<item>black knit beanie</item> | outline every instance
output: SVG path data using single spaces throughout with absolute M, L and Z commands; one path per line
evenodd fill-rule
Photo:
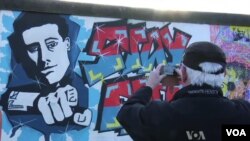
M 226 56 L 222 49 L 216 45 L 210 42 L 205 42 L 205 41 L 203 42 L 197 42 L 190 44 L 186 50 L 185 50 L 183 58 L 183 64 L 190 68 L 195 70 L 202 71 L 202 69 L 199 65 L 204 62 L 208 62 L 215 63 L 222 65 L 222 69 L 217 71 L 211 74 L 218 74 L 224 72 L 226 67 Z

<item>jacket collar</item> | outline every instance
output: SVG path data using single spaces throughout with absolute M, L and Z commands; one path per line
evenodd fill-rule
M 205 84 L 201 85 L 203 86 L 191 85 L 189 85 L 185 87 L 184 87 L 178 91 L 176 93 L 173 98 L 170 102 L 171 102 L 178 99 L 186 97 L 223 97 L 223 93 L 220 87 L 213 87 L 209 85 Z

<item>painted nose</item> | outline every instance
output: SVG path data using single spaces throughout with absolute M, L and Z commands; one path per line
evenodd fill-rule
M 51 57 L 50 52 L 47 48 L 45 44 L 44 43 L 41 47 L 40 58 L 41 56 L 41 61 L 44 67 L 47 67 L 51 61 L 50 58 Z

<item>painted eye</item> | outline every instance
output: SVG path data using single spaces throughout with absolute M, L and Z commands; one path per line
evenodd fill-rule
M 38 44 L 33 44 L 28 46 L 28 51 L 32 53 L 36 52 L 37 50 L 38 52 L 38 48 L 41 46 Z
M 54 47 L 58 45 L 58 42 L 54 41 L 52 41 L 46 44 L 49 50 L 52 51 L 53 51 Z

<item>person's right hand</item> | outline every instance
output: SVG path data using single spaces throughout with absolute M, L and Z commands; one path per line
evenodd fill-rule
M 146 83 L 146 86 L 148 86 L 152 88 L 153 89 L 157 86 L 166 75 L 167 74 L 160 74 L 161 72 L 162 67 L 164 66 L 163 64 L 159 64 L 153 71 L 151 71 L 148 79 Z

